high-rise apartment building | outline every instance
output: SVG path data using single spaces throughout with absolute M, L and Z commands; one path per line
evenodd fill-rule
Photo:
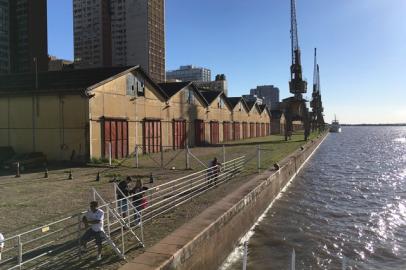
M 84 0 L 73 0 L 74 26 L 74 43 L 75 67 L 80 68 L 87 68 L 107 66 L 111 66 L 112 62 L 111 53 L 111 27 L 110 2 L 109 0 L 88 1 Z
M 276 87 L 272 85 L 265 85 L 261 86 L 257 86 L 257 88 L 249 90 L 251 95 L 255 95 L 259 98 L 263 99 L 264 104 L 265 104 L 269 107 L 267 108 L 278 109 L 279 107 L 279 88 Z
M 211 70 L 206 68 L 194 66 L 192 65 L 188 65 L 184 66 L 180 66 L 180 68 L 176 70 L 171 70 L 166 72 L 166 79 L 169 80 L 193 81 L 198 81 L 207 82 L 211 81 Z
M 74 24 L 75 67 L 80 68 L 107 66 L 123 66 L 140 65 L 154 79 L 159 82 L 165 81 L 165 43 L 164 20 L 164 0 L 100 0 L 96 1 L 82 0 L 73 0 Z
M 10 21 L 10 17 L 9 0 L 0 0 L 0 74 L 4 73 L 8 73 L 10 70 L 10 25 L 9 27 Z
M 40 71 L 47 71 L 48 67 L 47 28 L 47 4 L 46 0 L 0 0 L 0 73 L 34 72 L 36 68 Z

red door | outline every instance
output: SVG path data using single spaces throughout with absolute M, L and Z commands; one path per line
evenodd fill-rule
M 111 126 L 110 121 L 106 120 L 104 120 L 104 146 L 103 144 L 104 150 L 104 157 L 109 157 L 109 146 L 111 143 Z
M 242 127 L 243 125 L 243 139 L 245 139 L 249 137 L 248 134 L 248 123 L 244 122 L 243 121 Z
M 184 120 L 174 120 L 173 123 L 173 149 L 184 149 L 186 144 L 186 121 Z
M 203 120 L 196 119 L 195 122 L 195 143 L 197 146 L 204 145 L 205 143 L 205 124 Z
M 228 122 L 223 122 L 223 141 L 229 141 L 231 137 L 230 134 L 230 123 Z
M 240 123 L 238 122 L 234 122 L 233 125 L 233 137 L 234 135 L 233 139 L 236 140 L 240 140 Z
M 159 152 L 161 148 L 162 139 L 161 138 L 161 121 L 159 120 L 144 120 L 143 125 L 143 152 L 146 153 L 150 153 Z
M 256 137 L 255 136 L 255 123 L 250 123 L 250 138 Z
M 210 143 L 213 144 L 218 144 L 219 142 L 219 123 L 214 121 L 211 121 L 210 124 Z
M 124 121 L 122 122 L 123 126 L 123 130 L 122 128 L 123 136 L 123 148 L 122 152 L 124 157 L 127 157 L 129 153 L 128 152 L 128 122 L 126 121 Z
M 256 123 L 256 137 L 260 137 L 260 123 Z
M 122 157 L 122 147 L 123 143 L 122 132 L 122 128 L 123 126 L 121 120 L 120 122 L 116 122 L 117 132 L 116 131 L 117 141 L 116 150 L 117 156 Z
M 104 141 L 103 145 L 104 149 L 104 157 L 109 157 L 109 145 L 111 145 L 111 154 L 112 158 L 125 158 L 128 154 L 128 124 L 126 120 L 104 119 L 104 133 L 103 131 L 104 137 Z

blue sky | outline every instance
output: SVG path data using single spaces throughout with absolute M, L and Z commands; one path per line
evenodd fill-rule
M 322 92 L 326 118 L 329 122 L 337 114 L 338 119 L 346 123 L 387 123 L 406 122 L 406 100 L 405 96 L 406 76 L 403 71 L 406 60 L 406 21 L 404 14 L 406 7 L 406 0 L 297 0 L 299 37 L 304 74 L 308 81 L 310 92 L 313 78 L 313 48 L 318 47 L 318 60 L 320 67 Z M 166 69 L 174 69 L 181 65 L 192 64 L 212 69 L 212 74 L 225 73 L 229 83 L 229 96 L 238 96 L 246 93 L 257 85 L 272 84 L 280 88 L 282 99 L 289 95 L 288 88 L 290 57 L 290 19 L 289 0 L 166 0 Z M 73 59 L 72 0 L 48 0 L 48 24 L 49 54 L 68 59 Z

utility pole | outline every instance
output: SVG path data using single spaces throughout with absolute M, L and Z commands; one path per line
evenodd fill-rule
M 39 106 L 36 106 L 35 95 L 33 95 L 32 98 L 32 138 L 33 150 L 35 153 L 36 149 L 36 144 L 35 127 L 36 129 L 35 120 L 35 107 L 37 107 Z M 33 59 L 35 66 L 35 89 L 38 90 L 38 68 L 37 59 L 35 56 Z M 38 112 L 38 108 L 37 109 L 37 114 Z
M 38 90 L 38 68 L 37 57 L 34 57 L 33 59 L 35 66 L 35 89 Z

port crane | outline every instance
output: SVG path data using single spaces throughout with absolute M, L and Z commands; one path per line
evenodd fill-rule
M 321 95 L 320 76 L 320 71 L 319 66 L 317 62 L 317 48 L 315 48 L 314 51 L 314 67 L 313 82 L 313 86 L 312 99 L 310 103 L 310 107 L 312 108 L 311 117 L 311 127 L 312 131 L 318 130 L 319 132 L 323 129 L 325 125 L 323 113 L 324 109 L 322 103 Z
M 291 76 L 289 84 L 289 89 L 293 96 L 285 99 L 283 99 L 283 109 L 286 121 L 285 128 L 285 140 L 289 139 L 293 131 L 293 121 L 301 121 L 304 129 L 304 139 L 307 140 L 310 132 L 310 117 L 309 110 L 306 105 L 306 101 L 303 97 L 303 94 L 307 92 L 307 82 L 303 78 L 301 60 L 301 53 L 299 45 L 296 14 L 296 0 L 291 0 L 291 51 L 292 63 L 290 69 Z

